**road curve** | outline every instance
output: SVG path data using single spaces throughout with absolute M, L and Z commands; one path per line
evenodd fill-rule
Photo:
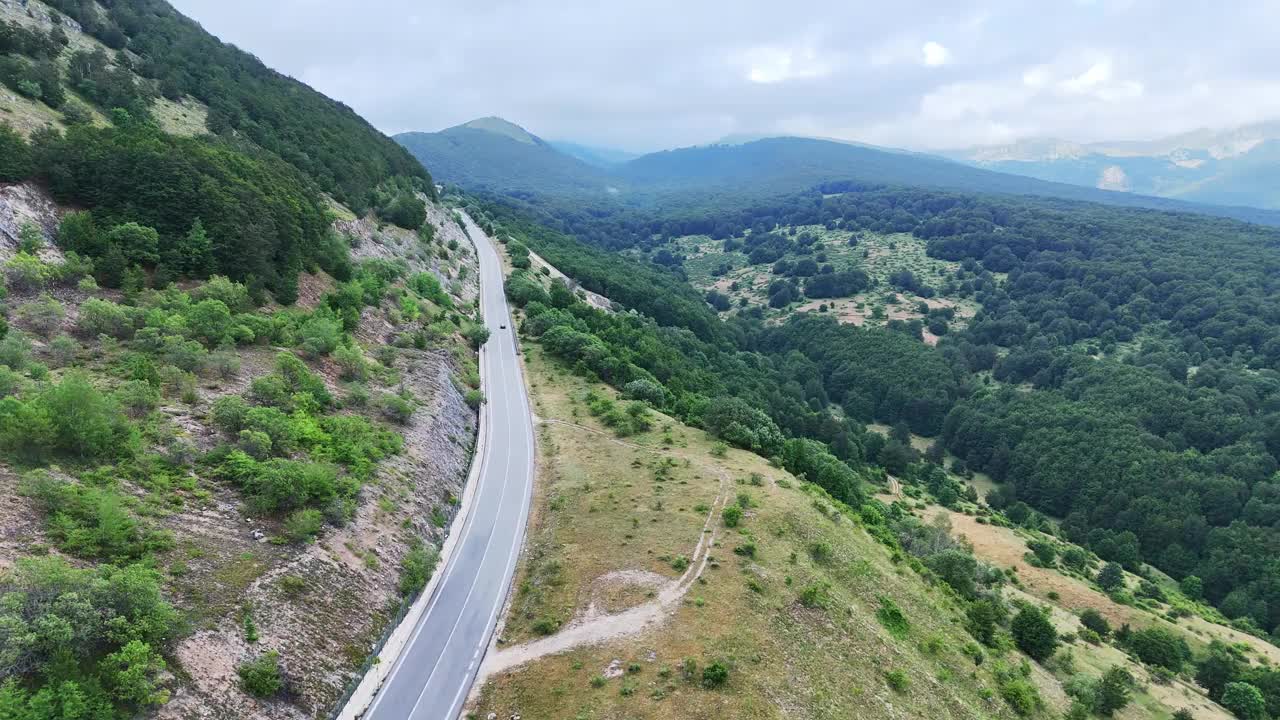
M 522 542 L 532 493 L 534 442 L 532 421 L 503 286 L 501 265 L 492 240 L 464 213 L 464 224 L 475 245 L 479 260 L 482 315 L 492 335 L 480 354 L 481 373 L 487 398 L 483 407 L 488 437 L 475 461 L 481 464 L 471 508 L 447 564 L 436 571 L 444 574 L 428 606 L 364 717 L 374 720 L 454 720 L 460 712 L 484 656 L 511 583 Z

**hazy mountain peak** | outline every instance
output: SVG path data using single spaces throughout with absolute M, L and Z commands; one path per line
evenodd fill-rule
M 497 116 L 491 116 L 472 120 L 457 127 L 486 131 L 505 136 L 522 143 L 531 144 L 538 144 L 538 138 L 520 126 Z
M 980 163 L 1011 161 L 1074 159 L 1088 154 L 1089 150 L 1086 146 L 1070 141 L 1057 138 L 1027 138 L 1007 144 L 975 147 L 961 153 L 967 159 Z

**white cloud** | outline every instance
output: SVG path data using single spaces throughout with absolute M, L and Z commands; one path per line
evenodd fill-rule
M 1111 79 L 1111 61 L 1104 59 L 1093 64 L 1086 70 L 1080 74 L 1062 81 L 1058 86 L 1063 90 L 1070 93 L 1081 93 L 1090 91 L 1107 82 Z
M 934 41 L 927 41 L 922 48 L 922 56 L 924 64 L 931 67 L 946 65 L 950 62 L 950 51 L 944 46 Z
M 1039 88 L 1044 87 L 1049 81 L 1050 73 L 1047 67 L 1041 65 L 1029 68 L 1022 73 L 1022 81 L 1025 86 L 1033 88 Z
M 593 0 L 433 0 L 427 13 L 421 0 L 171 0 L 178 9 L 273 66 L 348 104 L 384 131 L 435 130 L 485 115 L 501 115 L 544 137 L 647 150 L 713 141 L 724 134 L 787 131 L 917 148 L 940 148 L 1039 135 L 1082 141 L 1145 137 L 1280 118 L 1280 75 L 1274 55 L 1274 28 L 1280 25 L 1280 4 L 1272 0 L 1237 0 L 1229 14 L 1210 4 L 1180 3 L 1177 12 L 1151 0 L 1109 0 L 1090 5 L 1016 0 L 896 0 L 892 5 L 864 0 L 652 0 L 646 3 L 600 3 Z
M 812 47 L 791 48 L 773 47 L 759 47 L 749 50 L 743 57 L 747 69 L 746 76 L 752 83 L 769 84 L 785 82 L 791 80 L 821 78 L 831 73 L 832 69 L 831 65 L 822 59 Z

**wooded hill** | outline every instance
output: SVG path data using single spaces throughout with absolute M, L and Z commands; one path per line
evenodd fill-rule
M 658 321 L 650 324 L 626 315 L 596 317 L 551 296 L 550 306 L 568 309 L 529 313 L 545 346 L 622 388 L 640 380 L 659 384 L 662 407 L 737 444 L 787 458 L 785 437 L 818 439 L 852 469 L 875 465 L 900 474 L 921 458 L 907 447 L 863 430 L 873 420 L 934 437 L 960 459 L 953 472 L 984 471 L 1005 484 L 988 501 L 1039 528 L 1052 515 L 1066 537 L 1134 570 L 1145 561 L 1183 581 L 1241 625 L 1266 635 L 1280 626 L 1276 552 L 1280 547 L 1280 440 L 1280 317 L 1277 313 L 1280 233 L 1228 220 L 1062 201 L 877 187 L 830 187 L 741 211 L 709 212 L 695 220 L 654 216 L 643 230 L 656 232 L 649 242 L 700 231 L 736 244 L 787 224 L 910 233 L 927 241 L 930 255 L 960 263 L 936 291 L 967 294 L 981 306 L 967 328 L 947 335 L 933 348 L 920 341 L 921 323 L 891 322 L 886 329 L 845 327 L 818 313 L 804 314 L 777 328 L 738 313 L 715 329 L 712 309 L 688 292 L 629 294 L 623 302 Z M 678 280 L 680 274 L 649 263 L 639 270 L 544 228 L 532 232 L 515 211 L 498 204 L 494 219 L 591 290 L 621 292 L 643 272 Z M 837 497 L 851 497 L 836 473 L 824 486 Z
M 33 132 L 28 141 L 0 123 L 0 183 L 33 178 L 49 187 L 59 201 L 92 211 L 78 229 L 85 235 L 67 246 L 97 262 L 99 281 L 115 287 L 133 266 L 157 272 L 161 280 L 221 273 L 292 303 L 298 270 L 321 267 L 342 276 L 342 251 L 328 232 L 328 195 L 360 214 L 375 208 L 384 218 L 413 229 L 421 225 L 425 213 L 413 192 L 434 196 L 434 184 L 422 165 L 348 108 L 262 65 L 257 59 L 215 38 L 159 0 L 123 0 L 104 7 L 92 2 L 54 0 L 47 5 L 32 1 L 26 15 L 0 18 L 0 82 L 54 114 L 60 125 Z M 184 136 L 167 131 L 154 112 L 166 101 L 196 104 L 207 112 L 205 125 Z M 135 247 L 109 239 L 114 227 L 134 222 L 158 233 Z M 184 240 L 199 221 L 211 247 L 193 264 Z

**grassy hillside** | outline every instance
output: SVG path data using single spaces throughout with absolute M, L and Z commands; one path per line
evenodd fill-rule
M 570 378 L 558 364 L 531 346 L 525 356 L 539 417 L 542 460 L 536 517 L 495 662 L 534 655 L 529 640 L 591 628 L 605 642 L 534 659 L 488 679 L 472 716 L 498 715 L 663 718 L 706 717 L 857 717 L 889 711 L 896 717 L 1001 717 L 1010 715 L 993 696 L 995 662 L 974 666 L 975 644 L 962 632 L 956 602 L 900 565 L 833 501 L 750 453 L 723 449 L 699 431 L 657 414 L 649 417 L 650 429 L 619 439 L 593 415 L 592 405 L 613 401 L 609 390 Z M 632 628 L 626 612 L 661 602 L 648 623 Z M 736 507 L 743 518 L 727 528 L 724 507 Z M 720 683 L 708 668 L 725 668 L 728 678 Z M 896 611 L 887 625 L 875 618 Z M 666 600 L 677 585 L 684 591 Z
M 1091 607 L 1124 632 L 1163 627 L 1205 655 L 1212 639 L 1240 646 L 1242 661 L 1257 668 L 1277 654 L 1274 647 L 1210 621 L 1214 611 L 1186 600 L 1175 585 L 1162 580 L 1163 600 L 1150 600 L 1132 574 L 1125 579 L 1131 590 L 1105 595 L 1091 581 L 1101 563 L 1085 551 L 1081 570 L 1035 560 L 1027 543 L 1050 543 L 1058 557 L 1074 557 L 1060 539 L 1017 527 L 983 505 L 962 501 L 953 511 L 933 503 L 925 483 L 888 481 L 880 496 L 857 512 L 755 454 L 728 448 L 703 432 L 648 409 L 634 410 L 611 389 L 581 378 L 531 342 L 523 355 L 538 418 L 541 461 L 534 520 L 509 611 L 483 672 L 486 679 L 468 716 L 667 718 L 1054 717 L 1088 717 L 1101 676 L 1126 674 L 1123 705 L 1109 714 L 1121 718 L 1169 718 L 1185 707 L 1200 719 L 1232 717 L 1191 681 L 1189 665 L 1177 677 L 1143 661 L 1122 641 L 1085 632 L 1078 615 Z M 1052 654 L 1035 663 L 1019 651 L 1016 629 L 998 621 L 989 642 L 980 643 L 962 568 L 969 552 L 977 560 L 978 597 L 997 598 L 1014 614 L 1022 607 L 1044 608 L 1059 640 Z M 623 407 L 631 422 L 610 419 Z

